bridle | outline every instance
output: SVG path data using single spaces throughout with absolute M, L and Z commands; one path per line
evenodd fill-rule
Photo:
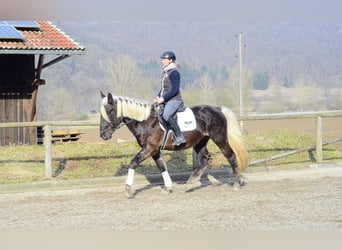
M 109 129 L 112 131 L 114 131 L 122 127 L 123 126 L 128 124 L 132 122 L 134 120 L 130 120 L 126 122 L 122 121 L 124 120 L 122 109 L 122 105 L 121 108 L 121 114 L 119 120 L 120 121 L 118 125 L 115 127 L 112 122 L 109 118 L 105 110 L 104 105 L 102 105 L 100 109 L 100 113 L 102 117 L 109 125 L 109 127 L 105 129 L 106 133 Z
M 104 131 L 108 132 L 109 129 L 113 132 L 118 129 L 134 121 L 134 119 L 128 119 L 125 123 L 124 109 L 122 104 L 123 100 L 119 98 L 116 100 L 119 102 L 121 102 L 121 104 L 118 111 L 117 112 L 118 115 L 119 113 L 119 117 L 116 118 L 120 121 L 119 122 L 117 126 L 114 126 L 105 109 L 105 105 L 107 105 L 107 99 L 104 98 L 102 102 L 102 104 L 100 108 L 100 113 L 103 119 L 109 124 L 108 128 L 104 129 Z M 153 104 L 157 106 L 153 106 L 153 107 L 155 111 L 158 105 L 159 104 Z M 117 109 L 118 109 L 119 104 L 116 104 Z
M 120 118 L 120 123 L 119 124 L 114 130 L 114 131 L 132 122 L 133 122 L 133 120 L 129 120 L 126 122 L 123 121 L 123 117 Z M 114 126 L 110 123 L 113 128 Z

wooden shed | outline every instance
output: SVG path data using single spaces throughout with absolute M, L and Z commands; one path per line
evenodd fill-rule
M 17 122 L 24 122 L 35 121 L 36 117 L 36 105 L 38 90 L 40 86 L 45 84 L 45 80 L 41 79 L 41 74 L 43 69 L 68 57 L 85 53 L 85 48 L 72 39 L 50 22 L 46 21 L 0 21 L 0 123 Z M 0 131 L 0 146 L 15 144 L 35 144 L 37 141 L 37 128 L 2 128 Z M 49 61 L 45 62 L 44 58 L 49 58 Z

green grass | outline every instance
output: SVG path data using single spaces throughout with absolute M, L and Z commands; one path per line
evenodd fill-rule
M 66 159 L 66 164 L 65 169 L 55 178 L 60 179 L 75 179 L 105 177 L 122 176 L 127 174 L 127 168 L 130 161 L 139 150 L 138 145 L 134 142 L 112 143 L 111 144 L 101 143 L 94 144 L 88 143 L 75 143 L 53 144 L 52 148 L 53 152 L 53 171 L 56 171 L 60 160 Z M 0 147 L 0 184 L 17 183 L 37 181 L 45 179 L 44 155 L 44 146 L 40 145 L 28 145 L 24 146 L 16 146 Z M 245 143 L 249 152 L 249 161 L 251 161 L 275 155 L 299 148 L 306 148 L 315 144 L 315 138 L 309 134 L 299 133 L 285 130 L 283 131 L 245 134 Z M 287 168 L 291 166 L 307 165 L 315 162 L 315 151 L 309 152 L 305 152 L 292 155 L 287 157 L 248 167 L 245 171 L 254 171 L 255 169 L 273 166 L 280 168 Z M 163 158 L 167 162 L 169 173 L 192 171 L 192 149 L 178 152 L 163 151 Z M 340 142 L 333 145 L 325 146 L 323 154 L 324 162 L 342 162 L 342 143 Z M 209 168 L 214 169 L 228 166 L 227 161 L 220 152 L 216 145 L 209 141 L 208 148 L 213 157 L 213 161 Z M 151 158 L 142 163 L 136 172 L 143 174 L 160 173 Z

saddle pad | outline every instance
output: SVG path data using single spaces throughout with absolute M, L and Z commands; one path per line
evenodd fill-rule
M 186 108 L 185 111 L 179 112 L 177 112 L 177 121 L 180 128 L 182 132 L 185 131 L 191 131 L 195 129 L 196 129 L 196 120 L 194 115 L 191 109 L 190 108 Z M 161 123 L 160 122 L 160 126 L 165 132 L 165 129 Z
M 190 108 L 186 108 L 185 111 L 181 112 L 177 112 L 177 118 L 178 124 L 182 132 L 183 131 L 191 131 L 195 129 L 196 129 L 196 120 L 194 115 L 191 109 Z

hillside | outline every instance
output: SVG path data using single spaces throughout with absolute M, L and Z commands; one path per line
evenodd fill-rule
M 242 61 L 246 88 L 266 90 L 274 87 L 299 88 L 315 88 L 328 93 L 333 88 L 337 104 L 331 105 L 327 103 L 317 108 L 332 108 L 340 105 L 342 80 L 342 22 L 282 22 L 277 23 L 263 22 L 248 23 L 238 22 L 167 22 L 99 21 L 57 21 L 52 22 L 85 47 L 88 55 L 73 57 L 46 69 L 43 76 L 48 84 L 41 88 L 40 102 L 44 103 L 63 99 L 63 103 L 50 104 L 51 110 L 44 110 L 41 104 L 38 113 L 47 118 L 49 112 L 64 114 L 70 111 L 69 102 L 74 104 L 72 113 L 86 113 L 91 109 L 97 108 L 99 90 L 116 92 L 120 84 L 108 73 L 119 64 L 123 64 L 121 56 L 125 56 L 127 66 L 136 65 L 136 79 L 129 92 L 145 98 L 155 94 L 159 86 L 160 67 L 159 56 L 163 50 L 174 50 L 182 69 L 182 85 L 185 91 L 203 91 L 203 84 L 210 87 L 210 93 L 220 92 L 223 88 L 232 93 L 225 102 L 236 107 L 236 87 L 238 83 L 236 76 L 239 48 L 237 34 L 242 31 L 243 51 Z M 253 91 L 246 94 L 253 100 Z M 216 98 L 208 98 L 208 103 Z M 71 102 L 76 98 L 78 103 Z

